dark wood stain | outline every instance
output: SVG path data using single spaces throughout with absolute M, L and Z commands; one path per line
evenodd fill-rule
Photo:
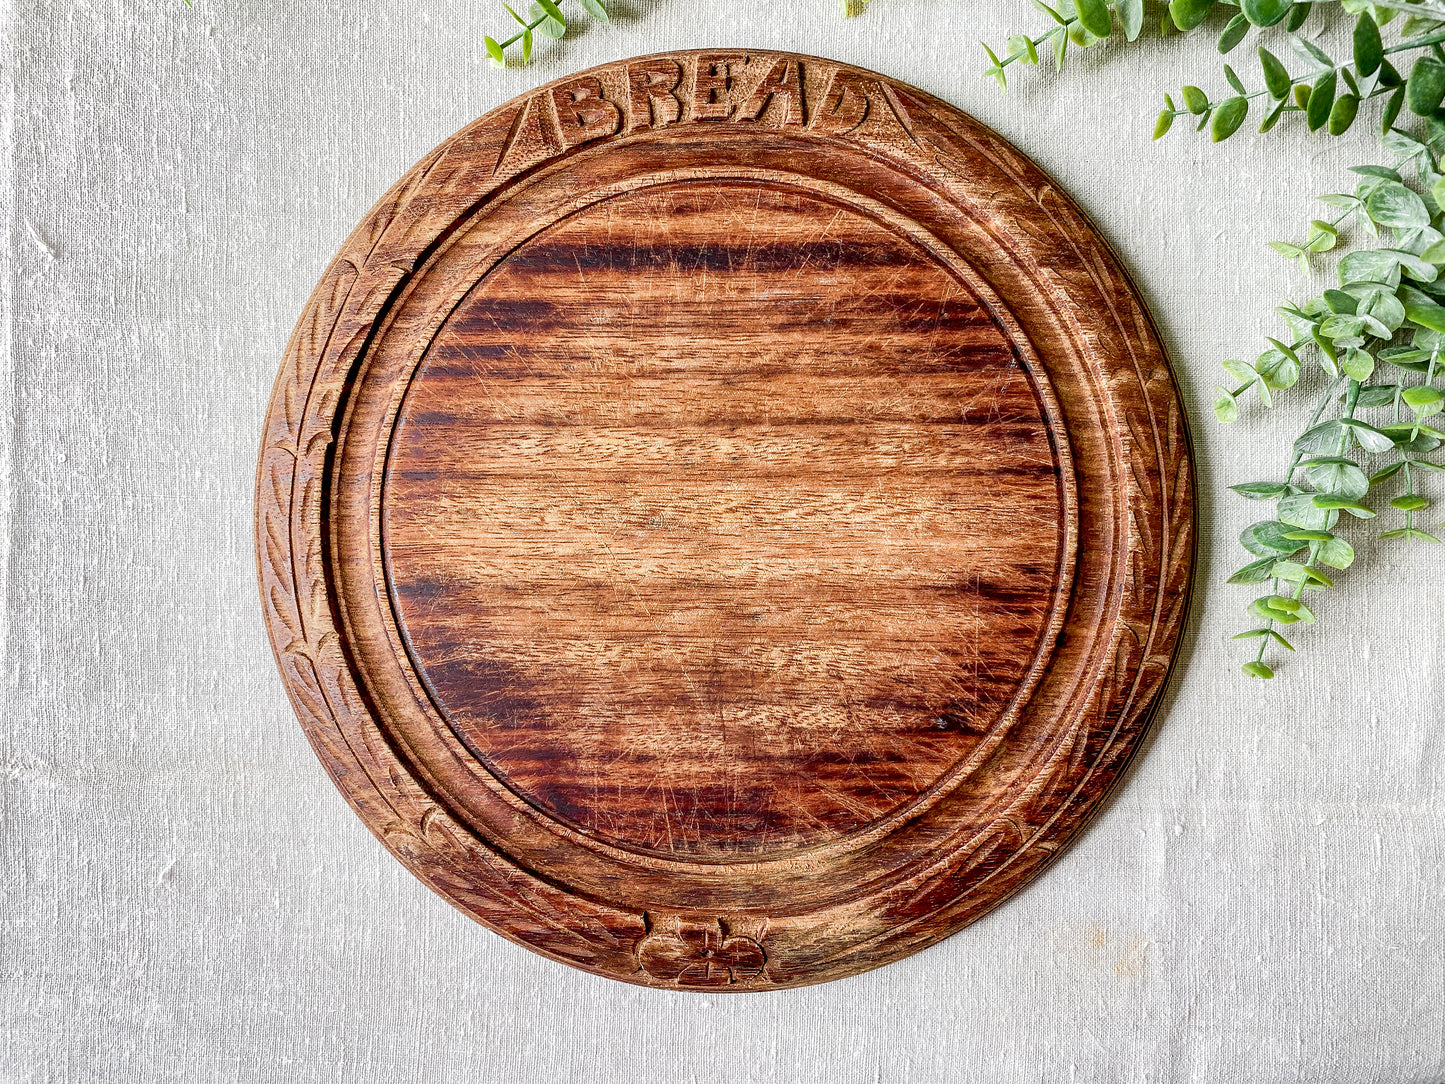
M 268 419 L 258 482 L 258 555 L 267 623 L 295 706 L 325 766 L 367 823 L 422 879 L 485 924 L 549 956 L 618 979 L 674 988 L 767 989 L 846 976 L 925 947 L 982 914 L 1032 877 L 1096 809 L 1138 744 L 1167 674 L 1184 613 L 1192 555 L 1192 486 L 1183 416 L 1163 352 L 1130 284 L 1082 217 L 1025 158 L 964 115 L 884 77 L 811 58 L 736 50 L 624 61 L 558 82 L 490 114 L 428 156 L 372 211 L 318 287 L 288 350 Z

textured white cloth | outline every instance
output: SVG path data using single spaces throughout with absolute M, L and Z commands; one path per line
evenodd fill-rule
M 1439 551 L 1368 545 L 1276 683 L 1252 683 L 1237 674 L 1244 590 L 1221 584 L 1252 509 L 1222 489 L 1278 470 L 1300 409 L 1219 429 L 1207 409 L 1220 358 L 1257 352 L 1275 303 L 1310 286 L 1261 242 L 1301 235 L 1315 194 L 1349 185 L 1345 165 L 1378 155 L 1367 128 L 1333 141 L 1288 129 L 1213 146 L 1186 129 L 1149 143 L 1159 91 L 1188 80 L 1223 86 L 1209 36 L 1093 50 L 1060 75 L 1020 71 L 1006 99 L 983 77 L 977 38 L 995 42 L 1042 19 L 1024 0 L 980 10 L 938 0 L 875 0 L 861 19 L 841 20 L 835 1 L 619 0 L 615 27 L 586 26 L 562 44 L 542 39 L 530 68 L 493 70 L 479 43 L 509 24 L 500 4 L 435 0 L 143 0 L 2 0 L 4 144 L 3 449 L 5 600 L 0 1081 L 398 1081 L 1275 1082 L 1424 1084 L 1445 1079 L 1445 836 L 1439 665 L 1445 643 Z M 1122 790 L 1075 846 L 1032 887 L 944 945 L 865 976 L 810 989 L 734 997 L 666 995 L 576 973 L 491 935 L 420 885 L 374 841 L 327 781 L 291 714 L 263 635 L 253 578 L 251 489 L 260 422 L 285 339 L 313 283 L 350 228 L 403 169 L 471 118 L 539 82 L 594 63 L 666 48 L 745 44 L 828 55 L 916 83 L 988 121 L 1051 172 L 1097 221 L 1147 296 L 1189 394 L 1203 495 L 1199 600 L 1167 707 Z

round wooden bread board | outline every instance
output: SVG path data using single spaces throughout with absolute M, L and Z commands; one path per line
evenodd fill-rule
M 990 909 L 1036 874 L 1097 809 L 1138 746 L 1165 683 L 1185 616 L 1193 555 L 1193 481 L 1184 414 L 1158 335 L 1121 267 L 1073 203 L 1011 145 L 954 108 L 886 77 L 830 61 L 764 51 L 679 52 L 610 64 L 555 82 L 489 113 L 435 149 L 378 202 L 320 280 L 284 356 L 266 423 L 257 488 L 258 561 L 265 619 L 290 698 L 327 772 L 369 827 L 421 880 L 492 929 L 547 956 L 613 978 L 659 987 L 760 990 L 819 982 L 875 967 L 938 941 Z

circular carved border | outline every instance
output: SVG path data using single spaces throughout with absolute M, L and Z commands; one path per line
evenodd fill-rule
M 760 990 L 823 981 L 875 967 L 933 943 L 980 916 L 1036 874 L 1096 810 L 1138 746 L 1163 687 L 1185 618 L 1193 556 L 1193 485 L 1187 433 L 1177 390 L 1150 320 L 1121 268 L 1075 206 L 1028 160 L 979 123 L 921 92 L 854 67 L 790 54 L 741 50 L 674 53 L 615 63 L 557 81 L 486 115 L 427 155 L 372 210 L 322 277 L 288 345 L 266 423 L 257 479 L 257 553 L 265 622 L 293 705 L 327 771 L 364 821 L 413 872 L 457 906 L 520 944 L 578 967 L 644 985 Z M 955 772 L 901 826 L 889 822 L 846 842 L 800 853 L 783 892 L 736 879 L 741 867 L 667 861 L 603 847 L 530 809 L 447 736 L 406 658 L 388 596 L 377 511 L 391 424 L 411 373 L 446 315 L 452 286 L 463 293 L 521 237 L 579 206 L 605 187 L 679 175 L 822 185 L 896 225 L 950 264 L 1008 331 L 1049 412 L 1071 522 L 1055 616 L 1034 673 L 986 756 Z M 958 783 L 971 772 L 989 773 L 992 802 L 973 806 Z M 458 804 L 454 771 L 486 800 Z

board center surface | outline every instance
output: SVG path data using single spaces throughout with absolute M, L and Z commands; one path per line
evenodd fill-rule
M 657 186 L 589 205 L 522 244 L 472 289 L 435 338 L 405 393 L 391 442 L 381 510 L 388 589 L 410 657 L 440 716 L 479 762 L 531 805 L 605 842 L 670 857 L 709 861 L 762 858 L 837 839 L 915 804 L 998 725 L 1036 658 L 1054 595 L 1062 526 L 1058 471 L 1040 401 L 1009 340 L 956 274 L 915 243 L 861 213 L 791 186 L 696 181 Z

